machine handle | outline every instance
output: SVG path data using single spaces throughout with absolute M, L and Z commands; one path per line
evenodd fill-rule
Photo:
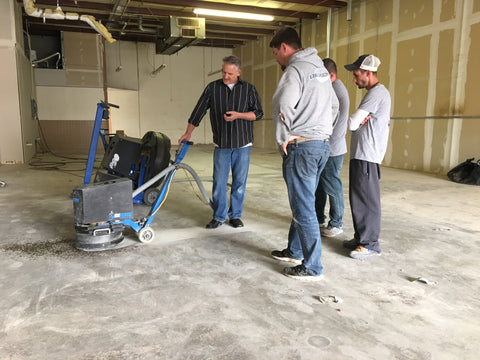
M 192 141 L 182 140 L 178 147 L 176 151 L 176 155 L 180 154 L 182 151 L 185 145 L 188 145 L 187 148 L 192 145 L 193 145 L 193 143 Z

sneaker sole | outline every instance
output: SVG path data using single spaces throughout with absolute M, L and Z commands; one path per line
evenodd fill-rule
M 292 275 L 284 273 L 282 274 L 290 278 L 302 281 L 309 282 L 314 282 L 323 280 L 324 278 L 323 274 L 319 275 L 300 276 Z
M 292 258 L 279 257 L 272 255 L 271 256 L 275 259 L 281 261 L 297 264 L 295 265 L 301 265 L 303 261 L 303 260 L 296 259 Z
M 350 257 L 357 260 L 364 260 L 368 258 L 374 257 L 378 257 L 381 256 L 381 253 L 375 252 L 376 253 L 362 254 L 357 254 L 352 252 L 351 254 L 350 252 Z
M 343 233 L 343 230 L 334 234 L 331 234 L 323 233 L 321 231 L 321 235 L 327 237 L 334 237 Z

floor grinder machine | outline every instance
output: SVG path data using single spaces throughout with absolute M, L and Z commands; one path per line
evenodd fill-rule
M 154 238 L 155 234 L 150 225 L 166 197 L 176 171 L 181 168 L 189 172 L 195 180 L 206 203 L 211 206 L 210 200 L 202 184 L 201 180 L 192 168 L 182 162 L 189 146 L 193 144 L 184 140 L 179 146 L 175 154 L 175 159 L 165 168 L 140 186 L 136 188 L 132 180 L 127 177 L 117 177 L 89 184 L 84 184 L 74 189 L 72 195 L 73 199 L 74 217 L 76 234 L 75 247 L 80 250 L 87 251 L 102 251 L 117 248 L 124 239 L 124 231 L 126 227 L 133 229 L 142 243 L 150 243 Z M 158 191 L 147 216 L 137 220 L 133 218 L 133 199 L 150 187 Z

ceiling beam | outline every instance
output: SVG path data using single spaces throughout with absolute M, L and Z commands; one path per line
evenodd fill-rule
M 305 5 L 316 6 L 321 6 L 331 8 L 340 8 L 348 6 L 346 1 L 332 0 L 276 0 L 274 1 L 285 3 L 292 3 Z
M 255 13 L 264 15 L 268 15 L 280 17 L 306 18 L 315 19 L 318 13 L 314 12 L 295 11 L 275 8 L 271 8 L 255 6 L 241 5 L 230 4 L 222 2 L 201 1 L 195 0 L 146 0 L 145 2 L 159 5 L 182 6 L 190 8 L 201 8 L 228 11 L 240 12 Z
M 224 32 L 206 31 L 207 40 L 208 39 L 212 38 L 221 39 L 236 39 L 245 41 L 248 40 L 257 40 L 258 36 L 253 35 L 241 34 L 228 33 Z
M 39 19 L 35 19 L 34 21 L 29 22 L 29 33 L 32 35 L 53 35 L 59 31 L 68 31 L 77 32 L 96 33 L 91 27 L 87 26 L 81 21 L 66 21 L 60 20 L 54 25 L 50 22 L 45 23 Z M 207 39 L 201 41 L 207 45 L 211 39 L 216 46 L 223 43 L 225 44 L 236 45 L 243 44 L 244 41 L 257 40 L 258 36 L 253 35 L 223 32 L 207 31 Z M 111 30 L 113 36 L 118 39 L 122 40 L 131 39 L 140 39 L 144 42 L 155 42 L 158 37 L 156 34 L 138 32 L 138 28 L 128 26 L 123 29 L 117 29 Z
M 65 12 L 63 9 L 64 7 L 73 9 L 71 11 L 75 12 L 80 13 L 84 12 L 89 9 L 110 11 L 113 10 L 112 4 L 102 3 L 98 1 L 94 2 L 90 1 L 74 0 L 60 0 L 59 2 L 62 9 Z M 35 4 L 38 8 L 42 8 L 45 6 L 56 8 L 57 4 L 57 0 L 36 0 Z M 17 0 L 17 2 L 23 4 L 23 0 Z
M 202 40 L 195 45 L 202 46 L 223 47 L 233 47 L 242 45 L 246 42 L 239 40 L 234 40 L 214 39 L 204 39 L 206 40 Z
M 319 12 L 298 11 L 242 5 L 238 5 L 194 0 L 146 0 L 139 2 L 134 2 L 134 6 L 129 6 L 125 8 L 125 13 L 130 13 L 135 12 L 139 14 L 164 14 L 178 16 L 197 16 L 193 13 L 193 9 L 199 7 L 210 9 L 229 11 L 246 12 L 255 13 L 280 17 L 286 17 L 308 19 L 315 19 Z M 94 10 L 111 12 L 115 9 L 111 4 L 77 0 L 61 0 L 59 5 L 63 8 L 80 13 L 88 13 L 90 9 Z M 36 0 L 37 7 L 47 6 L 56 7 L 58 0 Z M 177 7 L 178 10 L 155 9 L 155 5 L 164 5 Z M 182 9 L 180 7 L 191 8 L 192 10 Z M 22 0 L 17 0 L 17 2 L 22 2 Z
M 244 27 L 230 26 L 215 24 L 208 24 L 208 22 L 206 26 L 207 30 L 217 31 L 234 32 L 253 34 L 270 35 L 274 34 L 275 30 L 274 29 L 266 28 L 250 28 Z
M 35 4 L 40 9 L 54 9 L 58 2 L 64 13 L 73 12 L 83 15 L 93 15 L 95 19 L 105 25 L 114 38 L 118 40 L 125 40 L 151 42 L 166 35 L 164 27 L 169 16 L 192 17 L 198 17 L 193 12 L 194 6 L 210 7 L 245 11 L 250 10 L 270 12 L 270 9 L 254 6 L 242 6 L 229 4 L 226 0 L 220 3 L 195 0 L 71 0 L 36 0 Z M 249 20 L 206 16 L 206 39 L 201 42 L 207 46 L 229 47 L 241 45 L 246 41 L 256 40 L 260 36 L 272 36 L 282 26 L 296 26 L 298 19 L 293 17 L 278 18 L 272 22 L 264 22 Z M 33 35 L 52 34 L 56 31 L 71 31 L 91 33 L 96 33 L 87 23 L 80 21 L 45 19 L 27 16 L 24 12 L 23 17 L 27 31 Z M 275 10 L 281 10 L 282 15 L 296 16 L 300 14 L 289 10 L 273 9 L 275 13 L 280 14 Z M 315 0 L 293 0 L 292 3 L 301 2 L 306 4 Z M 323 3 L 331 2 L 335 0 L 316 0 Z M 317 14 L 308 12 L 309 17 Z M 24 0 L 16 0 L 20 5 Z M 237 41 L 237 43 L 227 43 L 227 41 Z M 143 17 L 140 23 L 139 17 Z

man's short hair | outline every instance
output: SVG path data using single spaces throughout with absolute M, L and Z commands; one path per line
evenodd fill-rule
M 323 58 L 323 63 L 325 67 L 329 73 L 334 73 L 336 76 L 337 72 L 337 67 L 335 61 L 329 58 L 325 58 L 324 60 Z
M 272 39 L 269 46 L 273 48 L 279 49 L 282 43 L 286 44 L 295 50 L 302 49 L 302 45 L 301 40 L 297 32 L 294 28 L 288 27 L 284 27 L 277 32 Z
M 237 69 L 240 70 L 241 68 L 241 59 L 234 55 L 231 55 L 223 58 L 223 62 L 227 64 L 236 65 Z

